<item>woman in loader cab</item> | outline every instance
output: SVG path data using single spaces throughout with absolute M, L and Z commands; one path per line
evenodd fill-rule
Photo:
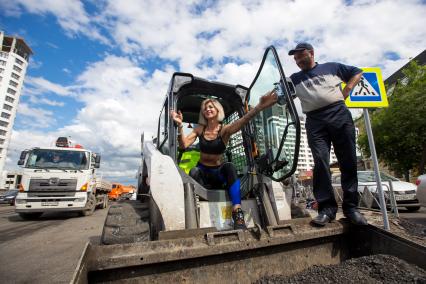
M 199 140 L 200 154 L 200 159 L 196 167 L 192 168 L 189 175 L 202 185 L 209 185 L 213 188 L 219 188 L 225 183 L 233 205 L 232 216 L 234 224 L 234 229 L 246 229 L 244 218 L 244 214 L 241 208 L 241 201 L 240 184 L 235 167 L 231 162 L 224 162 L 222 157 L 231 135 L 237 132 L 255 116 L 259 112 L 271 106 L 277 102 L 277 96 L 273 90 L 262 96 L 257 105 L 238 120 L 228 125 L 221 125 L 224 118 L 224 111 L 222 106 L 216 99 L 207 99 L 202 102 L 200 110 L 198 126 L 187 136 L 183 136 L 183 116 L 180 111 L 176 112 L 172 110 L 171 115 L 178 127 L 178 141 L 180 149 L 185 149 L 193 144 L 198 136 Z

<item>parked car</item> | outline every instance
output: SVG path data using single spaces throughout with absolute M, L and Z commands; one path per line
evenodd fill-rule
M 392 181 L 392 183 L 395 199 L 397 203 L 398 207 L 404 207 L 410 211 L 416 211 L 420 209 L 420 204 L 416 193 L 418 188 L 414 184 L 407 182 L 402 181 L 394 177 L 384 173 L 380 171 L 380 175 L 385 198 L 388 205 L 390 204 L 389 199 L 389 182 Z M 377 200 L 379 200 L 377 186 L 374 171 L 358 171 L 358 192 L 362 195 L 364 191 L 366 187 L 372 195 Z M 332 177 L 332 184 L 337 193 L 341 192 L 340 174 L 337 174 Z M 372 207 L 378 207 L 377 202 L 373 202 Z
M 15 199 L 18 193 L 18 190 L 9 190 L 2 194 L 0 194 L 0 203 L 9 203 L 10 205 L 14 205 L 15 203 Z
M 417 189 L 417 197 L 421 205 L 426 207 L 426 174 L 419 176 L 416 181 Z

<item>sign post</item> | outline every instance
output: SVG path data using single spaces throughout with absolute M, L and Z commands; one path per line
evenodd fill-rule
M 379 107 L 387 107 L 388 103 L 385 89 L 381 74 L 380 68 L 373 67 L 375 68 L 361 68 L 364 72 L 360 82 L 356 85 L 349 95 L 345 102 L 348 107 L 353 108 L 363 108 L 363 112 L 365 121 L 365 125 L 368 138 L 370 151 L 374 169 L 377 187 L 379 194 L 379 199 L 383 220 L 385 230 L 389 230 L 389 222 L 387 214 L 387 209 L 383 191 L 378 160 L 375 147 L 374 139 L 369 116 L 368 108 Z

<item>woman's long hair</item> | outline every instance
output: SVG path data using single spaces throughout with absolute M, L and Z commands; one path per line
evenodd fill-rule
M 203 112 L 207 103 L 211 102 L 218 112 L 217 117 L 218 122 L 222 122 L 225 116 L 223 107 L 222 106 L 218 100 L 209 98 L 202 101 L 201 108 L 200 108 L 198 124 L 206 126 L 207 125 L 207 121 L 204 116 Z

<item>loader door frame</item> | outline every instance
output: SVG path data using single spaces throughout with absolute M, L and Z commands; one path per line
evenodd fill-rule
M 169 138 L 168 131 L 169 133 L 168 126 L 169 116 L 168 99 L 167 97 L 160 112 L 160 114 L 158 122 L 157 144 L 157 148 L 160 152 L 164 154 L 169 155 L 170 151 L 168 142 Z
M 294 89 L 291 85 L 291 80 L 286 78 L 274 45 L 266 49 L 259 69 L 253 81 L 250 86 L 245 102 L 248 109 L 252 108 L 258 103 L 260 96 L 274 89 L 278 84 L 283 96 L 280 100 L 281 104 L 277 104 L 261 112 L 250 122 L 255 134 L 253 138 L 258 150 L 256 161 L 256 166 L 258 171 L 276 181 L 281 181 L 292 175 L 296 171 L 298 160 L 300 141 L 300 121 L 293 101 Z

